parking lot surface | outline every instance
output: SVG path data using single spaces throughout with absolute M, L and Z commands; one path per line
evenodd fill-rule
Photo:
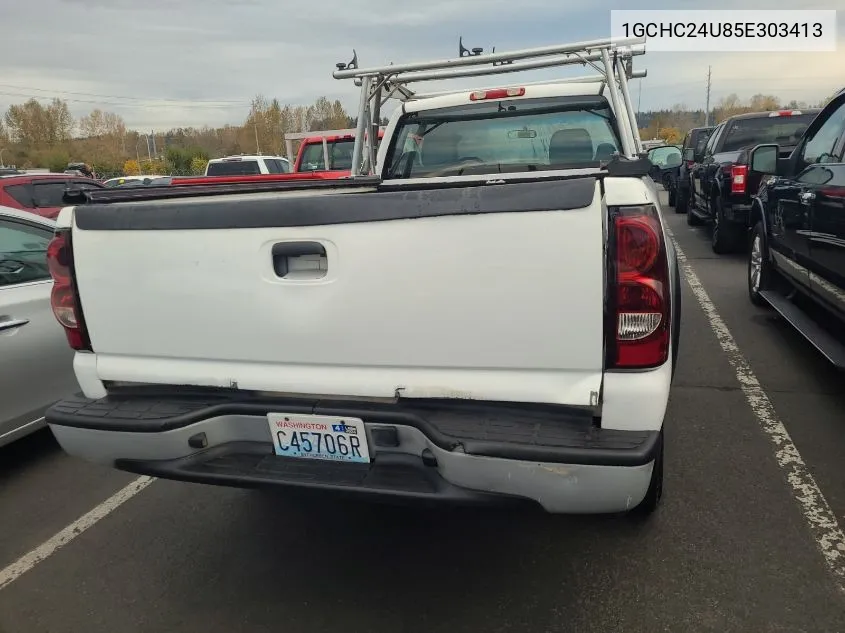
M 689 284 L 684 284 L 680 357 L 666 422 L 666 479 L 663 505 L 651 519 L 639 523 L 627 517 L 554 517 L 503 510 L 430 509 L 362 504 L 330 497 L 308 497 L 157 481 L 103 512 L 102 518 L 41 560 L 30 557 L 28 568 L 0 590 L 0 633 L 116 632 L 379 631 L 533 631 L 748 631 L 845 632 L 845 578 L 836 576 L 836 554 L 823 555 L 806 503 L 801 503 L 772 441 L 742 390 L 734 365 Z M 714 256 L 705 229 L 692 229 L 667 207 L 668 225 L 732 339 L 791 437 L 829 509 L 841 525 L 845 518 L 845 486 L 841 457 L 845 452 L 845 377 L 833 370 L 801 337 L 769 311 L 752 306 L 746 297 L 745 256 Z M 87 464 L 63 455 L 46 431 L 0 450 L 0 568 L 9 567 L 136 479 L 132 476 Z

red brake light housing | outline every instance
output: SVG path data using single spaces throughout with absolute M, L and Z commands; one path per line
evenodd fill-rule
M 470 101 L 476 101 L 494 99 L 499 99 L 511 97 L 519 97 L 525 95 L 525 87 L 513 87 L 511 88 L 504 88 L 472 92 L 470 95 Z
M 609 208 L 609 225 L 607 321 L 607 368 L 612 369 L 645 369 L 659 367 L 668 360 L 670 347 L 671 291 L 667 250 L 659 215 L 654 205 Z
M 731 194 L 744 194 L 746 191 L 747 183 L 748 167 L 745 165 L 731 165 L 730 169 L 731 183 Z
M 51 293 L 51 306 L 54 314 L 59 323 L 64 329 L 68 342 L 72 349 L 79 351 L 92 351 L 90 341 L 83 318 L 78 292 L 74 281 L 73 264 L 70 230 L 66 229 L 58 229 L 47 248 L 47 265 L 54 283 Z

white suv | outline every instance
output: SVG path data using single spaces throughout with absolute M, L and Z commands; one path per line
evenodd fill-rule
M 291 172 L 291 165 L 287 158 L 278 156 L 244 155 L 238 155 L 210 160 L 207 165 L 205 176 L 233 176 L 287 173 Z

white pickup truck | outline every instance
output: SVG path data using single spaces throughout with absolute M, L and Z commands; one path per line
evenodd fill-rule
M 380 91 L 401 88 L 403 102 L 391 118 L 371 172 L 340 180 L 83 192 L 85 203 L 63 209 L 50 251 L 54 310 L 75 351 L 74 369 L 85 397 L 60 401 L 47 414 L 48 423 L 66 452 L 127 471 L 186 481 L 246 487 L 284 486 L 464 503 L 528 502 L 553 513 L 651 512 L 660 500 L 663 476 L 663 425 L 677 351 L 680 311 L 679 270 L 633 121 L 623 61 L 626 49 L 609 41 L 558 47 L 557 58 L 540 48 L 514 52 L 509 70 L 598 58 L 608 74 L 597 79 L 518 85 L 427 96 L 411 92 L 405 66 L 371 70 L 343 67 L 334 76 L 363 78 L 361 127 L 379 119 Z M 494 74 L 506 52 L 437 62 L 448 72 Z M 357 166 L 368 148 L 356 145 Z M 393 74 L 376 87 L 381 72 Z

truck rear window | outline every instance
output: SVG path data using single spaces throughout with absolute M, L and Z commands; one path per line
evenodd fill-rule
M 342 139 L 344 140 L 328 141 L 329 169 L 334 170 L 351 170 L 354 139 Z M 308 143 L 303 150 L 299 170 L 303 172 L 308 171 L 322 171 L 326 170 L 322 143 Z
M 551 169 L 578 168 L 598 166 L 600 160 L 608 160 L 621 146 L 612 113 L 605 98 L 598 96 L 491 101 L 408 114 L 400 121 L 388 152 L 386 178 L 411 178 Z
M 804 132 L 815 117 L 815 113 L 785 116 L 746 118 L 733 121 L 725 134 L 720 151 L 726 152 L 742 150 L 760 144 L 774 143 L 783 146 L 793 146 L 797 144 Z
M 227 176 L 256 175 L 261 173 L 258 162 L 254 160 L 238 160 L 236 161 L 230 161 L 212 162 L 208 164 L 206 176 Z

